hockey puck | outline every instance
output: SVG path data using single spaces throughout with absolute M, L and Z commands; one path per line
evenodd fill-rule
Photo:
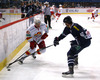
M 10 71 L 10 69 L 7 70 Z

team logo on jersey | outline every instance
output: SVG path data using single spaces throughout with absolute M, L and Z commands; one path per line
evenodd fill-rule
M 40 32 L 37 32 L 37 33 L 33 35 L 36 36 L 43 34 Z
M 30 32 L 28 31 L 26 31 L 26 34 L 30 34 Z

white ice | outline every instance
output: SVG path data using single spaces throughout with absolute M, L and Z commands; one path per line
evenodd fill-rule
M 70 45 L 69 41 L 75 39 L 71 36 L 73 35 L 68 35 L 65 39 L 61 40 L 59 45 L 55 47 L 53 46 L 49 48 L 47 48 L 46 52 L 40 55 L 36 55 L 37 57 L 38 58 L 34 59 L 30 56 L 29 57 L 25 59 L 24 64 L 20 65 L 17 63 L 14 64 L 10 67 L 11 71 L 7 71 L 6 66 L 0 73 L 0 80 L 100 80 L 100 45 L 100 15 L 99 17 L 95 19 L 95 22 L 91 22 L 93 21 L 91 20 L 86 19 L 92 15 L 86 14 L 69 14 L 72 18 L 74 22 L 78 23 L 84 27 L 85 28 L 89 30 L 92 36 L 92 41 L 90 46 L 85 49 L 81 52 L 79 54 L 79 63 L 78 68 L 75 68 L 75 72 L 73 77 L 62 77 L 62 72 L 64 72 L 68 70 L 67 61 L 67 53 L 70 47 Z M 54 29 L 49 30 L 49 36 L 45 41 L 47 46 L 53 44 L 53 41 L 55 36 L 59 36 L 62 32 L 65 26 L 63 23 L 63 18 L 68 15 L 61 15 L 61 16 L 58 21 L 59 22 L 55 22 L 55 20 L 52 21 L 52 28 Z M 29 48 L 29 42 L 18 54 L 11 62 L 13 61 Z

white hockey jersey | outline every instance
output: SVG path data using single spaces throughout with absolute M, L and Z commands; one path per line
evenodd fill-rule
M 61 6 L 58 10 L 58 13 L 61 14 L 62 12 L 62 8 Z
M 38 43 L 41 41 L 41 38 L 44 33 L 48 33 L 48 28 L 46 24 L 45 23 L 41 23 L 40 26 L 40 28 L 38 30 L 35 26 L 35 24 L 32 24 L 28 29 L 26 32 L 26 39 L 30 42 L 34 40 L 35 41 Z
M 96 9 L 92 12 L 94 15 L 98 15 L 98 9 Z
M 52 7 L 50 7 L 50 11 L 53 11 L 54 13 L 55 9 L 52 5 Z

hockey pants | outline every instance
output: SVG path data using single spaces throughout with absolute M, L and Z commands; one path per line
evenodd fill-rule
M 68 60 L 68 66 L 74 66 L 75 58 L 79 57 L 78 56 L 78 53 L 84 49 L 84 48 L 88 47 L 91 43 L 90 39 L 89 41 L 88 39 L 87 41 L 83 46 L 77 45 L 75 41 L 73 42 L 75 43 L 71 44 L 71 47 L 67 54 Z

